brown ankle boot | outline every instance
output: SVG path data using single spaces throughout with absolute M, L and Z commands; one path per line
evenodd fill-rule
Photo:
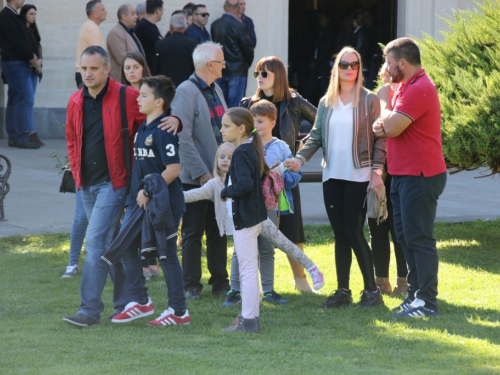
M 404 278 L 398 277 L 396 282 L 394 290 L 391 294 L 391 297 L 395 297 L 407 293 L 408 285 L 406 278 Z
M 375 280 L 376 285 L 377 285 L 383 294 L 387 294 L 387 295 L 391 294 L 392 291 L 392 287 L 388 278 L 376 277 Z

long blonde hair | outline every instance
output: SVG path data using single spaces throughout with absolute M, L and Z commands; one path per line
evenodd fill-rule
M 235 150 L 236 146 L 231 142 L 226 142 L 219 146 L 215 156 L 213 175 L 214 177 L 218 177 L 221 179 L 223 178 L 223 174 L 220 169 L 218 165 L 218 160 L 220 153 L 220 152 L 223 147 L 227 147 L 233 149 L 233 151 Z
M 334 108 L 337 106 L 339 98 L 341 87 L 341 83 L 339 77 L 339 63 L 344 55 L 347 53 L 354 53 L 358 57 L 359 65 L 353 96 L 353 100 L 352 102 L 353 108 L 357 107 L 359 103 L 361 93 L 361 89 L 363 84 L 363 76 L 362 72 L 363 68 L 362 61 L 361 57 L 358 51 L 351 47 L 344 47 L 337 55 L 331 73 L 331 77 L 330 81 L 325 97 L 326 102 L 326 106 Z

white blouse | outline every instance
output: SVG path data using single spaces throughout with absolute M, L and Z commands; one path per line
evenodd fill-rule
M 367 167 L 358 169 L 354 167 L 353 154 L 353 146 L 354 127 L 352 102 L 344 105 L 339 98 L 337 107 L 333 109 L 328 126 L 328 147 L 329 153 L 327 156 L 327 166 L 323 171 L 323 183 L 329 179 L 338 179 L 359 182 L 365 182 L 370 180 L 371 168 Z

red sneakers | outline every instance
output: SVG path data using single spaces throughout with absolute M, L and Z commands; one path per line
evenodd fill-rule
M 154 307 L 150 298 L 148 296 L 148 304 L 142 305 L 136 302 L 131 302 L 127 304 L 124 310 L 113 318 L 112 321 L 114 323 L 124 323 L 128 322 L 144 317 L 154 314 Z
M 185 313 L 182 317 L 174 316 L 174 309 L 170 308 L 166 310 L 156 319 L 147 323 L 147 325 L 157 326 L 174 325 L 185 325 L 190 324 L 190 317 L 187 309 Z

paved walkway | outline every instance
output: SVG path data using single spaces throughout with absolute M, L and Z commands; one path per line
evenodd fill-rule
M 7 221 L 0 221 L 0 237 L 21 234 L 29 234 L 69 232 L 74 212 L 75 195 L 58 193 L 61 178 L 60 171 L 55 168 L 56 160 L 50 155 L 55 152 L 63 158 L 67 155 L 65 140 L 47 140 L 45 146 L 37 150 L 24 150 L 7 147 L 7 140 L 0 140 L 0 154 L 7 156 L 12 164 L 12 172 L 9 179 L 10 191 L 4 201 L 4 210 Z M 437 221 L 457 222 L 480 219 L 494 219 L 500 217 L 500 176 L 475 179 L 487 170 L 483 170 L 459 173 L 448 177 L 448 183 L 439 203 L 437 217 Z M 317 183 L 301 183 L 302 210 L 305 223 L 328 223 L 324 208 L 321 184 Z M 320 171 L 320 151 L 306 166 L 305 171 Z

